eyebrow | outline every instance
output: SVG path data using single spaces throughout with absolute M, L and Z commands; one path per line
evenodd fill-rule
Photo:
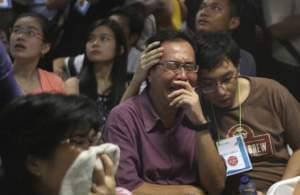
M 38 31 L 42 31 L 42 30 L 34 26 L 24 26 L 20 25 L 17 25 L 13 26 L 13 28 L 17 27 L 21 28 L 20 27 L 26 28 L 24 27 L 31 29 L 37 30 Z
M 234 74 L 234 72 L 228 72 L 218 78 L 217 79 L 222 78 L 226 78 L 224 77 L 230 76 Z M 208 77 L 204 78 L 206 77 L 203 78 L 202 79 L 200 75 L 201 80 L 204 81 L 212 81 L 217 80 L 214 78 L 210 78 Z
M 184 62 L 174 59 L 170 59 L 172 60 L 165 59 L 167 60 L 163 60 L 161 61 L 170 62 L 175 62 L 179 63 L 183 64 L 181 63 L 188 64 L 196 64 L 196 62 L 194 61 L 184 61 Z
M 103 36 L 104 35 L 110 37 L 114 37 L 114 35 L 107 33 L 98 33 L 100 34 L 93 32 L 89 35 L 94 36 Z

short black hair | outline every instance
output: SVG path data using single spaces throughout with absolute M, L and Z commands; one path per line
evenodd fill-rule
M 193 40 L 194 36 L 194 34 L 190 32 L 178 31 L 177 31 L 170 29 L 166 29 L 156 33 L 148 39 L 146 43 L 147 45 L 153 42 L 159 41 L 161 43 L 168 41 L 186 41 L 192 46 L 195 51 L 196 49 L 196 45 Z
M 197 50 L 196 54 L 197 64 L 199 65 L 199 69 L 206 69 L 210 70 L 215 68 L 216 67 L 222 62 L 225 60 L 230 60 L 236 68 L 237 67 L 239 66 L 240 56 L 240 49 L 236 42 L 234 41 L 229 33 L 221 32 L 208 32 L 206 33 L 202 33 L 197 35 L 196 39 L 197 45 Z
M 12 101 L 0 114 L 1 131 L 0 154 L 2 159 L 4 171 L 4 178 L 5 186 L 10 190 L 10 194 L 35 194 L 32 186 L 34 179 L 32 175 L 27 169 L 26 164 L 26 160 L 29 155 L 42 159 L 46 159 L 51 157 L 60 143 L 74 132 L 79 130 L 88 133 L 92 128 L 97 131 L 99 126 L 98 113 L 97 109 L 94 103 L 86 97 L 73 95 L 69 96 L 61 94 L 47 94 L 43 94 L 22 96 Z
M 132 34 L 136 34 L 139 37 L 141 34 L 144 28 L 144 24 L 146 16 L 145 13 L 145 8 L 143 3 L 139 2 L 135 2 L 130 4 L 115 8 L 109 14 L 109 16 L 114 15 L 120 15 L 126 17 L 128 20 L 130 33 Z

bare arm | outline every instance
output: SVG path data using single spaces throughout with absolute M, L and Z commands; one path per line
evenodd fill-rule
M 129 98 L 133 96 L 138 95 L 141 84 L 145 81 L 148 74 L 148 72 L 152 66 L 158 63 L 162 54 L 162 52 L 163 48 L 157 46 L 161 43 L 157 42 L 152 42 L 154 43 L 149 44 L 143 52 L 140 58 L 140 63 L 134 75 L 132 80 L 123 95 L 121 99 L 121 103 L 122 102 Z
M 294 152 L 288 162 L 286 169 L 282 178 L 283 179 L 287 179 L 292 177 L 299 176 L 300 174 L 300 168 L 299 164 L 300 160 L 300 149 L 298 149 L 298 150 Z
M 289 16 L 287 17 L 282 21 L 278 23 L 276 23 L 270 26 L 269 28 L 273 37 L 277 39 L 285 39 L 292 38 L 300 36 L 300 15 L 295 15 L 297 16 Z
M 299 36 L 300 36 L 300 22 L 299 24 L 300 17 L 299 13 L 297 14 L 293 11 L 296 6 L 298 6 L 296 1 L 292 0 L 279 1 L 269 0 L 264 0 L 263 2 L 262 0 L 262 5 L 265 23 L 272 36 L 277 39 L 282 39 L 293 38 Z
M 66 77 L 67 79 L 67 75 L 64 69 L 65 69 L 65 57 L 59 57 L 61 58 L 57 58 L 53 60 L 53 72 L 57 74 L 58 74 L 64 81 Z
M 65 82 L 65 90 L 66 94 L 73 94 L 78 95 L 80 93 L 79 88 L 79 81 L 76 77 L 72 77 L 68 79 Z
M 218 153 L 216 147 L 212 138 L 209 131 L 205 130 L 205 131 L 200 132 L 197 134 L 198 154 L 198 167 L 201 184 L 205 187 L 204 188 L 208 190 L 209 194 L 213 194 L 218 195 L 221 193 L 224 188 L 225 184 L 226 171 L 225 170 L 225 164 L 224 162 Z
M 205 194 L 201 189 L 194 186 L 188 185 L 162 185 L 146 183 L 144 183 L 132 192 L 135 195 L 205 195 Z
M 210 134 L 209 129 L 203 130 L 197 133 L 197 145 L 198 151 L 197 155 L 198 159 L 198 169 L 201 183 L 204 189 L 205 189 L 211 194 L 220 194 L 224 188 L 225 184 L 225 177 L 226 173 L 225 168 L 225 164 L 223 160 L 218 153 L 214 142 Z M 170 99 L 170 105 L 172 106 L 181 107 L 185 109 L 185 114 L 194 125 L 200 125 L 208 122 L 207 121 L 204 116 L 200 103 L 199 96 L 192 87 L 189 82 L 183 81 L 174 81 L 174 84 L 179 86 L 182 88 L 173 92 L 168 96 Z

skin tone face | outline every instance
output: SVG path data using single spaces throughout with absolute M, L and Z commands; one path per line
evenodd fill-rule
M 237 96 L 237 81 L 238 71 L 236 67 L 234 66 L 230 60 L 224 60 L 222 63 L 215 68 L 211 70 L 199 70 L 199 80 L 200 86 L 215 86 L 216 88 L 212 92 L 206 93 L 203 92 L 204 95 L 211 103 L 220 108 L 229 108 L 233 106 L 236 100 Z
M 116 42 L 114 34 L 112 30 L 106 26 L 99 26 L 89 35 L 88 40 L 86 44 L 86 51 L 88 59 L 92 62 L 95 63 L 112 62 L 116 54 L 115 55 L 116 46 Z
M 50 49 L 50 45 L 46 43 L 44 43 L 43 38 L 43 34 L 41 26 L 37 19 L 29 16 L 27 17 L 23 17 L 17 20 L 14 25 L 12 31 L 10 38 L 10 49 L 11 53 L 15 60 L 16 61 L 38 61 L 42 55 L 46 54 L 49 50 Z
M 230 11 L 230 6 L 229 1 L 231 0 L 203 0 L 196 15 L 195 26 L 197 32 L 223 32 L 233 30 L 233 29 L 238 27 L 239 23 L 239 19 L 236 17 L 232 17 Z
M 35 161 L 38 166 L 37 170 L 38 174 L 33 172 L 33 174 L 37 175 L 38 180 L 39 180 L 37 188 L 39 192 L 40 191 L 44 194 L 58 194 L 64 176 L 68 169 L 72 164 L 73 162 L 81 152 L 89 148 L 89 146 L 96 143 L 92 141 L 96 134 L 94 130 L 90 130 L 89 132 L 73 132 L 69 137 L 71 138 L 66 141 L 61 142 L 56 148 L 54 154 L 50 157 L 46 159 L 39 159 Z
M 182 88 L 174 82 L 179 80 L 189 82 L 193 86 L 195 86 L 197 79 L 197 73 L 193 72 L 189 72 L 185 71 L 182 67 L 176 71 L 166 69 L 163 65 L 158 64 L 151 70 L 148 77 L 148 81 L 150 82 L 150 95 L 153 101 L 161 101 L 161 104 L 165 105 L 169 105 L 168 95 L 172 92 L 180 88 Z M 160 60 L 160 64 L 166 61 L 174 61 L 182 63 L 195 63 L 195 55 L 194 51 L 192 47 L 188 42 L 184 41 L 170 41 L 164 42 L 161 45 L 164 51 L 162 56 Z

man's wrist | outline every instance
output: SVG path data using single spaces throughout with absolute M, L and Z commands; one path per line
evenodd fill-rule
M 183 126 L 184 126 L 197 132 L 200 132 L 205 130 L 209 130 L 210 126 L 211 122 L 210 124 L 210 121 L 203 121 L 203 123 L 195 124 L 188 119 L 186 117 L 183 122 Z

